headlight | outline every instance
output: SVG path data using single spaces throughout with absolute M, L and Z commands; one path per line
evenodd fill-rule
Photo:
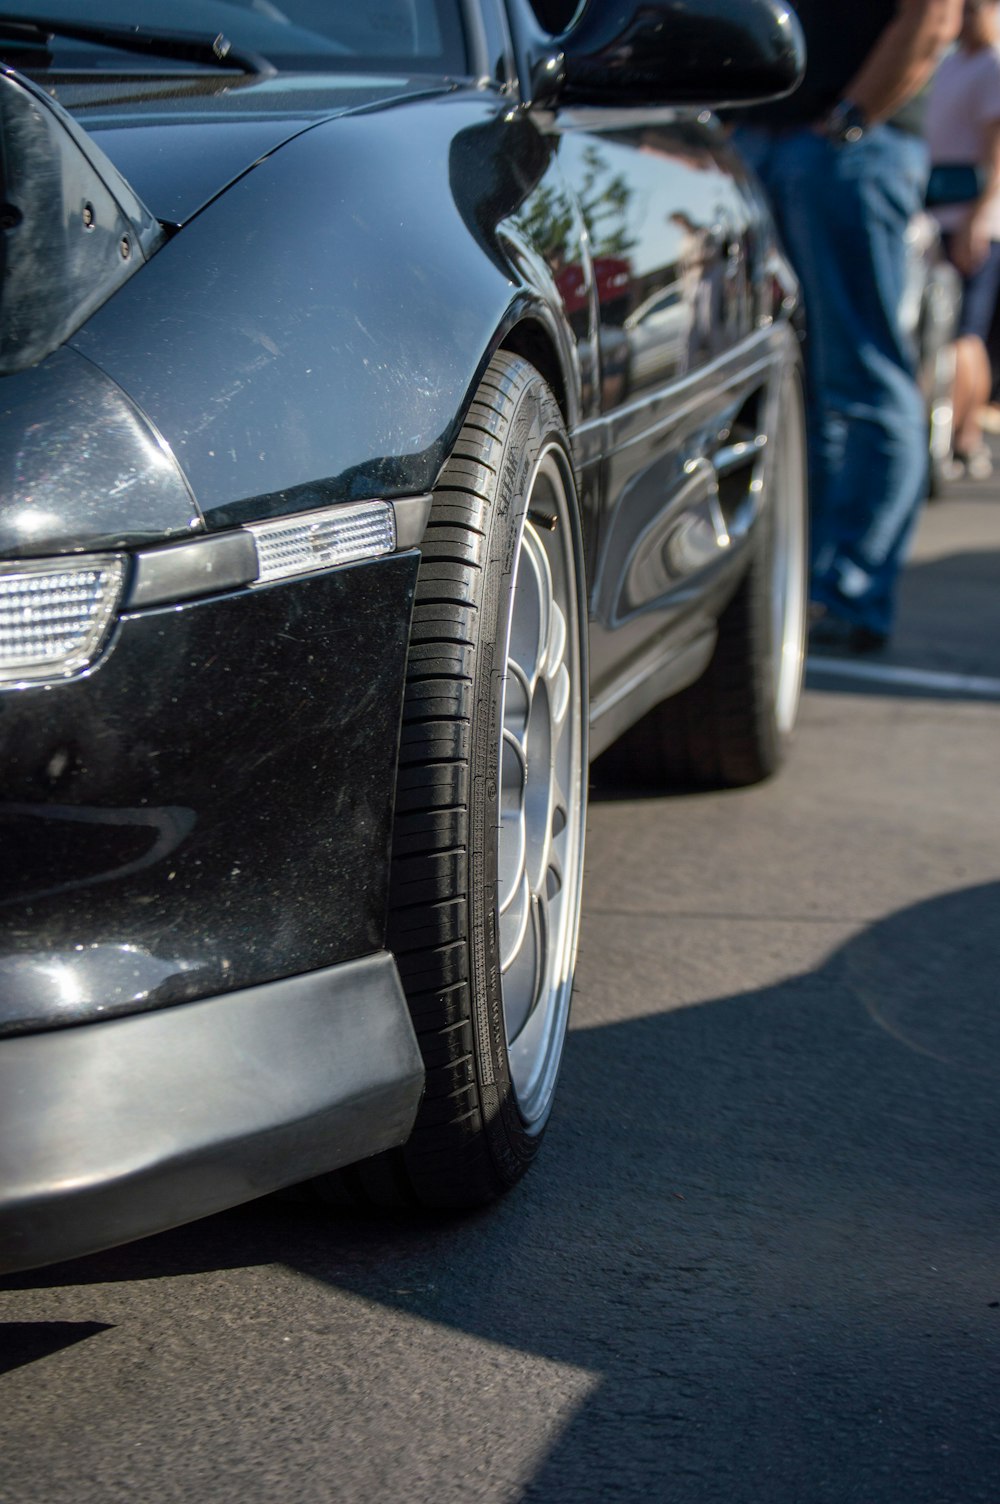
M 426 524 L 431 498 L 419 496 L 388 502 L 379 500 L 334 506 L 195 539 L 137 551 L 131 555 L 91 555 L 44 560 L 0 562 L 0 687 L 69 678 L 91 666 L 106 643 L 119 609 L 128 612 L 175 604 L 210 594 L 280 582 L 417 546 Z
M 96 658 L 112 625 L 124 578 L 126 561 L 118 556 L 89 555 L 77 564 L 68 559 L 43 563 L 7 563 L 0 573 L 0 682 L 30 681 L 67 677 L 82 671 Z

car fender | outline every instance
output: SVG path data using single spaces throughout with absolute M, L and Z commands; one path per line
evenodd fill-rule
M 177 456 L 210 529 L 342 500 L 425 491 L 434 485 L 492 349 L 529 313 L 550 334 L 570 393 L 578 388 L 571 338 L 562 327 L 558 290 L 538 255 L 514 258 L 500 227 L 513 218 L 551 165 L 552 149 L 524 117 L 478 90 L 329 120 L 297 137 L 259 163 L 189 223 L 77 333 L 72 344 L 129 393 Z

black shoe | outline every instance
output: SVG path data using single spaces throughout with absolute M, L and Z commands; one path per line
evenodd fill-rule
M 889 634 L 852 622 L 823 610 L 809 625 L 809 650 L 816 648 L 842 651 L 855 655 L 863 655 L 881 651 L 888 646 Z

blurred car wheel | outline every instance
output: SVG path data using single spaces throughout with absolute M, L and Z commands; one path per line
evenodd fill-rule
M 952 477 L 953 397 L 955 362 L 954 341 L 961 301 L 961 283 L 958 273 L 943 253 L 940 231 L 932 215 L 922 212 L 911 221 L 907 231 L 907 277 L 901 309 L 901 322 L 912 340 L 916 358 L 918 383 L 925 402 L 928 419 L 928 494 L 932 498 L 942 495 Z
M 717 643 L 711 661 L 699 679 L 676 696 L 655 706 L 621 741 L 624 754 L 649 782 L 716 787 L 748 786 L 771 775 L 782 762 L 798 713 L 804 664 L 808 582 L 806 442 L 802 375 L 798 355 L 786 365 L 777 388 L 775 412 L 781 416 L 768 427 L 772 437 L 764 453 L 762 480 L 764 508 L 754 555 L 737 591 L 719 618 Z
M 929 430 L 929 474 L 928 489 L 930 498 L 939 498 L 944 492 L 952 476 L 952 451 L 954 424 L 953 393 L 955 366 L 955 346 L 950 342 L 934 352 L 924 379 L 927 395 Z

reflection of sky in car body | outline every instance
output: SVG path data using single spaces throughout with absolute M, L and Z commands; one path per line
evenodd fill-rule
M 664 175 L 674 163 L 677 176 L 677 208 L 682 207 L 696 225 L 710 226 L 719 215 L 720 207 L 732 193 L 731 180 L 718 170 L 710 153 L 697 140 L 685 141 L 685 122 L 664 122 L 663 128 L 650 128 L 637 152 L 632 134 L 620 143 L 613 134 L 586 136 L 587 147 L 597 148 L 608 182 L 620 171 L 627 172 L 633 192 L 624 212 L 631 241 L 630 251 L 634 275 L 639 278 L 677 258 L 683 236 L 681 227 L 653 214 L 651 206 L 664 192 Z M 575 150 L 583 137 L 564 137 L 564 145 L 573 140 Z

